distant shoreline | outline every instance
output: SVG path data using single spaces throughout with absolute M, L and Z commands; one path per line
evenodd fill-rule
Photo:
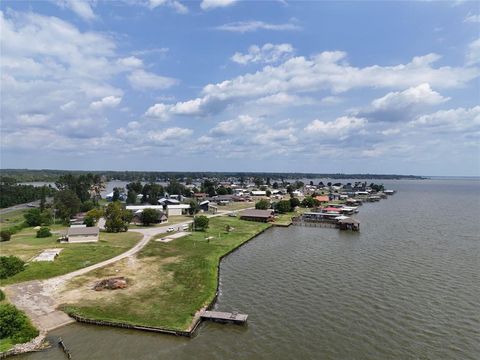
M 422 180 L 432 178 L 427 176 L 392 174 L 372 174 L 366 173 L 362 174 L 330 173 L 313 173 L 291 172 L 264 172 L 240 171 L 236 172 L 206 171 L 135 171 L 87 170 L 65 170 L 43 169 L 0 169 L 2 177 L 13 177 L 18 182 L 55 181 L 60 176 L 67 174 L 85 174 L 90 173 L 104 176 L 109 180 L 122 180 L 129 181 L 156 178 L 156 179 L 183 178 L 220 178 L 218 179 L 237 177 L 265 177 L 276 179 L 325 179 L 340 180 L 344 179 L 359 180 Z

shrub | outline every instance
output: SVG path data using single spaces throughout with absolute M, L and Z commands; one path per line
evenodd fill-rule
M 270 202 L 268 200 L 264 199 L 262 199 L 255 204 L 255 208 L 258 209 L 266 210 L 267 209 L 270 207 Z
M 38 330 L 34 328 L 30 321 L 23 312 L 22 312 L 12 305 L 7 303 L 5 304 L 0 304 L 0 339 L 10 338 L 13 343 L 25 343 L 38 335 Z
M 24 263 L 22 260 L 17 257 L 13 256 L 0 256 L 0 279 L 4 279 L 8 277 L 12 276 L 24 270 Z
M 9 241 L 11 238 L 12 233 L 8 230 L 3 230 L 1 231 L 0 232 L 0 239 L 2 242 L 5 241 Z
M 87 215 L 84 220 L 84 224 L 88 227 L 92 227 L 95 226 L 96 220 L 93 216 L 89 216 Z
M 203 215 L 199 215 L 194 218 L 194 229 L 197 231 L 204 231 L 208 228 L 209 222 L 209 218 Z
M 39 238 L 43 238 L 52 236 L 52 235 L 49 228 L 47 227 L 41 227 L 37 232 L 36 237 Z

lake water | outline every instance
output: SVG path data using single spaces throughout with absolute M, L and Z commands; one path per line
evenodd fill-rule
M 295 227 L 270 229 L 225 259 L 221 266 L 221 290 L 216 309 L 228 311 L 234 310 L 249 314 L 248 326 L 203 323 L 196 337 L 191 339 L 142 332 L 75 324 L 53 331 L 50 335 L 52 340 L 61 336 L 72 351 L 73 359 L 353 359 L 480 359 L 480 182 L 476 180 L 427 180 L 423 181 L 383 181 L 399 193 L 380 202 L 363 204 L 357 217 L 361 222 L 360 233 L 341 232 L 335 229 Z M 46 351 L 18 357 L 22 359 L 66 359 L 58 348 L 54 347 Z

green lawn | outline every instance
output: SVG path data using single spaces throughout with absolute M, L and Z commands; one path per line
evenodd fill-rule
M 0 217 L 0 225 L 1 229 L 8 228 L 19 224 L 23 222 L 25 219 L 23 215 L 29 210 L 27 209 L 19 209 L 21 210 L 16 210 L 8 213 L 6 214 L 1 214 Z
M 146 282 L 136 289 L 117 291 L 108 298 L 82 299 L 80 303 L 66 305 L 65 310 L 88 318 L 167 328 L 178 330 L 188 329 L 196 312 L 214 299 L 217 283 L 217 267 L 220 257 L 238 246 L 270 226 L 270 224 L 243 221 L 228 217 L 210 218 L 210 226 L 207 232 L 197 232 L 185 237 L 166 243 L 152 241 L 138 254 L 138 260 L 144 268 L 145 276 L 133 277 L 132 282 Z M 111 275 L 121 276 L 122 272 L 115 272 L 113 266 L 90 273 L 90 278 L 85 277 L 82 282 Z M 227 224 L 235 229 L 226 233 Z M 122 266 L 116 264 L 117 269 Z M 78 281 L 74 287 L 78 288 Z M 212 236 L 210 240 L 205 239 Z
M 219 211 L 239 211 L 244 209 L 249 208 L 255 207 L 255 202 L 230 202 L 229 204 L 225 205 L 216 205 Z
M 68 273 L 75 270 L 97 263 L 115 256 L 124 252 L 135 245 L 143 236 L 139 233 L 130 232 L 124 233 L 100 233 L 100 240 L 96 243 L 73 244 L 57 243 L 58 234 L 47 238 L 35 238 L 36 233 L 33 228 L 26 228 L 13 235 L 10 241 L 0 243 L 0 251 L 2 256 L 15 255 L 26 261 L 41 253 L 44 249 L 53 248 L 65 248 L 54 262 L 31 262 L 27 264 L 25 270 L 12 277 L 0 280 L 2 285 L 37 279 L 44 279 Z M 63 228 L 58 225 L 49 227 L 54 231 L 58 231 Z
M 279 214 L 276 218 L 274 223 L 281 226 L 285 226 L 290 225 L 292 221 L 291 222 L 292 217 L 298 216 L 309 210 L 310 209 L 304 208 L 300 208 L 295 212 L 291 212 L 283 214 Z

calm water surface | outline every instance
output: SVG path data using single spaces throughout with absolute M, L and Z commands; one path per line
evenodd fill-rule
M 230 256 L 221 265 L 221 292 L 216 309 L 228 311 L 235 310 L 249 314 L 249 324 L 245 327 L 204 322 L 195 338 L 190 339 L 140 332 L 75 324 L 51 332 L 51 339 L 61 336 L 71 349 L 74 359 L 362 359 L 480 359 L 480 181 L 427 180 L 419 181 L 384 182 L 399 192 L 386 200 L 362 206 L 357 217 L 361 220 L 361 233 L 349 233 L 336 230 L 295 227 L 270 229 Z M 44 352 L 18 357 L 22 359 L 65 359 L 64 355 L 55 347 Z

